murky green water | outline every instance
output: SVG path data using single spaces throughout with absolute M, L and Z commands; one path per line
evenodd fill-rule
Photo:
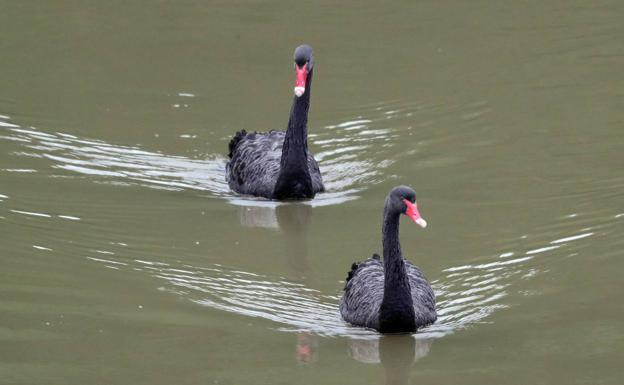
M 13 384 L 451 384 L 619 384 L 624 377 L 623 238 L 624 208 L 624 5 L 621 1 L 515 2 L 322 3 L 264 2 L 158 2 L 0 1 L 0 266 L 0 383 Z M 343 324 L 336 307 L 350 262 L 380 251 L 380 220 L 384 196 L 396 184 L 411 184 L 418 192 L 420 209 L 431 225 L 423 231 L 403 220 L 402 241 L 405 254 L 419 264 L 433 282 L 438 296 L 440 321 L 414 337 L 382 337 Z M 307 204 L 282 205 L 232 196 L 223 178 L 227 141 L 237 129 L 260 130 L 285 127 L 292 96 L 292 49 L 303 41 L 315 47 L 316 65 L 310 117 L 311 148 L 318 156 L 328 191 Z

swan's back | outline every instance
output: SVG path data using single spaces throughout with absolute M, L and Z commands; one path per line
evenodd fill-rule
M 285 135 L 284 131 L 271 131 L 264 133 L 248 133 L 243 130 L 236 133 L 229 145 L 230 151 L 229 155 L 230 159 L 226 166 L 226 178 L 231 189 L 239 193 L 259 196 L 272 199 L 280 168 L 280 163 Z M 319 167 L 312 154 L 308 152 L 308 165 L 314 193 L 324 191 Z
M 340 310 L 344 320 L 351 324 L 379 330 L 379 311 L 383 299 L 384 289 L 384 267 L 377 254 L 362 262 L 353 264 L 345 285 L 345 292 L 340 303 Z M 434 323 L 437 318 L 435 307 L 435 298 L 432 288 L 419 268 L 404 259 L 410 286 L 411 294 L 414 305 L 415 323 L 418 328 Z

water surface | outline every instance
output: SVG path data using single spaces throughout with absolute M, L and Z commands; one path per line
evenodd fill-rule
M 623 6 L 618 2 L 548 4 L 501 2 L 362 3 L 198 2 L 108 4 L 61 2 L 0 2 L 0 85 L 0 263 L 0 375 L 7 384 L 220 384 L 341 383 L 349 384 L 504 383 L 619 384 L 623 375 L 622 238 L 624 215 L 624 147 Z M 343 324 L 336 308 L 350 263 L 380 251 L 381 210 L 386 193 L 398 183 L 415 187 L 421 211 L 430 224 L 425 231 L 402 220 L 402 251 L 429 276 L 438 297 L 439 322 L 412 336 L 383 336 Z M 304 41 L 315 47 L 316 63 L 310 118 L 310 148 L 317 155 L 328 191 L 310 202 L 282 204 L 232 195 L 224 179 L 227 143 L 236 130 L 283 129 L 292 99 L 292 49 Z

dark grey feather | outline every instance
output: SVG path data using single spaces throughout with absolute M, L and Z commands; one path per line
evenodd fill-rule
M 285 131 L 271 131 L 264 133 L 247 133 L 243 130 L 235 135 L 230 144 L 230 155 L 231 159 L 226 166 L 226 179 L 231 189 L 239 193 L 269 198 L 273 198 L 274 188 L 279 174 Z M 312 154 L 308 152 L 308 165 L 314 193 L 325 191 L 318 164 Z
M 340 311 L 344 320 L 354 325 L 375 329 L 379 329 L 379 310 L 382 302 L 384 291 L 384 267 L 377 254 L 370 258 L 361 262 L 353 264 L 351 270 L 348 274 L 343 296 L 340 302 Z M 405 264 L 412 294 L 417 327 L 422 327 L 434 323 L 437 318 L 435 307 L 435 296 L 431 287 L 419 268 L 405 259 Z
M 306 83 L 295 88 L 303 93 L 296 91 L 291 108 L 286 132 L 272 131 L 265 133 L 248 133 L 244 130 L 237 132 L 229 144 L 229 161 L 226 166 L 226 179 L 231 189 L 239 193 L 274 199 L 312 199 L 316 193 L 324 191 L 322 180 L 318 164 L 308 149 L 307 140 L 307 125 L 314 65 L 313 49 L 307 45 L 301 45 L 295 49 L 294 58 L 298 79 L 303 79 Z
M 367 260 L 353 264 L 347 277 L 343 296 L 340 302 L 340 311 L 344 320 L 354 325 L 371 328 L 384 333 L 393 333 L 414 332 L 419 328 L 433 323 L 437 318 L 435 307 L 435 295 L 430 285 L 419 268 L 403 258 L 399 240 L 399 219 L 402 214 L 409 214 L 414 221 L 424 227 L 417 219 L 422 219 L 416 207 L 416 193 L 408 186 L 397 186 L 391 190 L 386 199 L 384 206 L 382 228 L 383 262 L 377 253 Z

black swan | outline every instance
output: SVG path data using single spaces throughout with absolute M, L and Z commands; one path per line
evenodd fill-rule
M 296 77 L 294 92 L 295 94 L 286 131 L 270 131 L 266 133 L 249 133 L 244 130 L 237 132 L 229 144 L 229 161 L 226 166 L 226 178 L 231 189 L 239 193 L 280 200 L 287 199 L 309 199 L 314 197 L 316 193 L 324 191 L 319 167 L 312 154 L 308 152 L 307 139 L 307 122 L 314 63 L 312 48 L 306 44 L 295 48 L 294 56 Z
M 435 307 L 435 297 L 432 289 L 420 269 L 403 258 L 399 241 L 399 219 L 401 214 L 405 214 L 422 227 L 426 227 L 426 221 L 421 217 L 417 208 L 415 191 L 406 186 L 399 186 L 392 189 L 386 198 L 383 217 L 382 239 L 383 247 L 383 264 L 377 254 L 365 261 L 353 264 L 347 278 L 343 296 L 340 302 L 340 311 L 344 320 L 354 325 L 371 328 L 383 333 L 395 333 L 414 332 L 419 328 L 433 323 L 437 318 Z

